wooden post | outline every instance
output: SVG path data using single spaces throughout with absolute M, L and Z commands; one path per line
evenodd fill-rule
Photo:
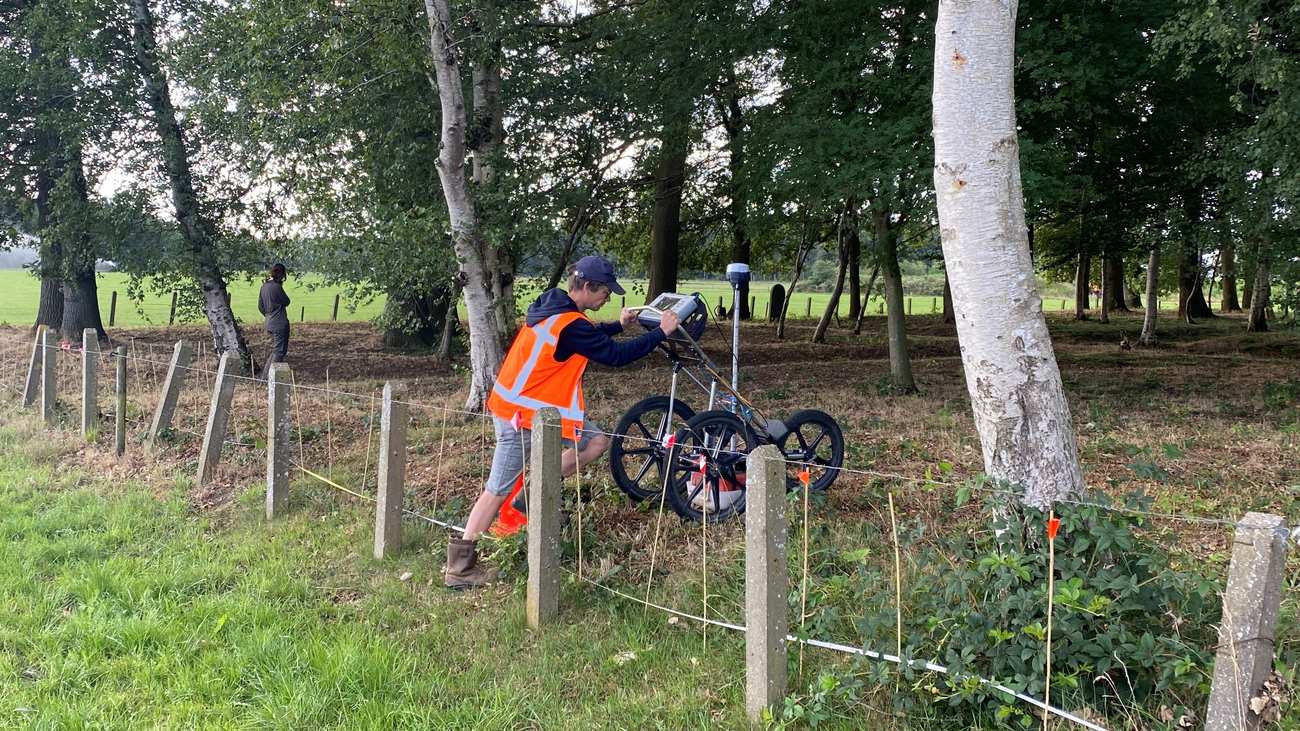
M 232 351 L 227 351 L 222 353 L 216 375 L 208 419 L 199 456 L 197 475 L 197 482 L 199 486 L 207 485 L 215 476 L 226 434 L 236 381 L 228 371 L 229 362 Z
M 161 432 L 169 427 L 181 392 L 187 379 L 192 353 L 191 347 L 188 342 L 183 340 L 176 343 L 168 369 L 146 438 L 146 447 L 151 449 Z
M 94 328 L 83 329 L 82 356 L 82 391 L 81 434 L 88 442 L 97 426 L 98 416 L 97 387 L 99 354 L 97 332 Z
M 527 531 L 528 574 L 526 600 L 526 616 L 530 627 L 537 628 L 553 620 L 558 612 L 560 576 L 559 566 L 560 550 L 560 498 L 562 485 L 561 468 L 561 422 L 558 410 L 545 406 L 534 414 L 531 435 L 531 450 L 527 489 L 528 518 Z
M 755 317 L 755 311 L 756 297 L 751 294 L 749 305 L 749 311 L 751 319 Z
M 1250 708 L 1250 702 L 1259 692 L 1272 669 L 1277 625 L 1289 535 L 1285 520 L 1281 516 L 1250 512 L 1236 526 L 1228 580 L 1223 599 L 1223 609 L 1211 693 L 1207 708 L 1205 730 L 1210 731 L 1257 729 L 1262 725 L 1260 716 Z
M 46 327 L 42 325 L 37 328 L 35 336 L 23 393 L 22 403 L 24 407 L 30 407 L 35 403 L 38 392 L 44 357 L 44 342 L 43 337 Z
M 300 308 L 300 322 L 305 322 L 305 306 L 304 306 Z
M 177 302 L 177 294 L 174 290 L 171 295 L 169 318 L 169 325 L 174 324 Z
M 286 509 L 289 490 L 289 459 L 291 447 L 290 426 L 291 422 L 290 395 L 291 371 L 287 364 L 277 363 L 271 365 L 267 380 L 268 398 L 267 449 L 267 475 L 266 516 L 268 520 L 273 520 Z
M 913 311 L 912 298 L 908 297 L 906 301 L 906 314 L 911 315 Z
M 787 651 L 785 643 L 789 623 L 787 599 L 788 590 L 786 492 L 786 472 L 782 454 L 775 445 L 764 445 L 750 452 L 747 458 L 746 514 L 745 523 L 746 713 L 751 722 L 760 723 L 764 710 L 780 706 L 785 696 L 787 677 Z
M 41 410 L 43 419 L 47 425 L 53 425 L 55 420 L 55 408 L 57 397 L 57 363 L 59 346 L 52 331 L 47 328 L 41 331 L 41 348 L 43 352 L 41 372 Z
M 813 297 L 809 296 L 806 301 L 806 310 L 805 317 L 810 319 L 811 315 L 812 298 Z
M 337 321 L 339 307 L 340 301 L 340 294 L 336 293 L 334 300 L 331 319 L 333 321 Z
M 115 318 L 118 294 L 115 290 L 111 292 L 109 312 L 109 327 L 115 326 Z
M 406 404 L 401 402 L 397 397 L 401 392 L 389 381 L 383 390 L 377 488 L 376 523 L 374 541 L 374 558 L 381 559 L 396 554 L 400 548 L 402 507 L 404 498 L 404 484 L 407 444 L 406 429 L 408 420 Z
M 118 346 L 114 351 L 116 371 L 115 388 L 116 403 L 115 408 L 115 454 L 119 457 L 124 455 L 126 438 L 127 378 L 127 350 L 125 346 Z

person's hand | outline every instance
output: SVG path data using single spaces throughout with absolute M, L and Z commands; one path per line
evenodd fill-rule
M 622 308 L 619 321 L 623 328 L 627 328 L 634 324 L 637 320 L 637 313 L 634 311 L 627 308 Z
M 661 316 L 660 328 L 666 335 L 671 336 L 675 334 L 680 322 L 679 316 L 674 311 L 664 311 Z

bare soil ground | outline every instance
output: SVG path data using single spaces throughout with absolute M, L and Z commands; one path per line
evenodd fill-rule
M 1090 489 L 1120 495 L 1139 489 L 1155 498 L 1154 511 L 1233 520 L 1249 509 L 1295 515 L 1300 493 L 1300 441 L 1296 402 L 1300 395 L 1300 333 L 1246 334 L 1240 318 L 1222 317 L 1195 325 L 1163 322 L 1158 348 L 1121 349 L 1121 332 L 1133 339 L 1141 324 L 1135 316 L 1119 314 L 1110 325 L 1051 317 L 1049 321 L 1071 406 Z M 791 325 L 783 342 L 766 323 L 745 325 L 742 332 L 742 391 L 763 410 L 782 416 L 804 408 L 822 408 L 841 422 L 848 446 L 847 468 L 829 495 L 835 513 L 880 521 L 885 488 L 895 489 L 901 513 L 937 523 L 950 522 L 953 484 L 982 471 L 981 454 L 971 419 L 955 330 L 932 315 L 907 319 L 919 394 L 897 396 L 890 391 L 883 318 L 867 318 L 862 336 L 833 328 L 827 345 L 810 345 L 811 326 Z M 458 519 L 480 488 L 493 447 L 490 423 L 462 411 L 467 377 L 458 362 L 386 349 L 368 324 L 295 324 L 289 359 L 299 389 L 295 417 L 304 465 L 353 489 L 373 492 L 378 396 L 385 380 L 403 383 L 412 404 L 408 489 L 415 507 Z M 106 420 L 93 448 L 77 457 L 101 473 L 154 478 L 193 474 L 216 364 L 201 326 L 115 331 L 134 356 L 129 365 L 131 439 L 126 460 L 111 458 L 111 420 Z M 259 382 L 241 381 L 217 484 L 193 492 L 196 506 L 221 505 L 239 488 L 264 480 L 265 391 Z M 619 372 L 594 365 L 585 380 L 589 414 L 610 429 L 627 407 L 646 395 L 666 393 L 670 375 L 667 359 L 655 355 Z M 184 338 L 196 344 L 195 367 L 180 399 L 174 432 L 152 456 L 139 445 L 175 340 Z M 586 488 L 606 497 L 592 505 L 603 528 L 640 534 L 647 522 L 643 511 L 620 499 L 603 464 L 585 471 Z M 30 351 L 26 330 L 2 330 L 5 384 L 20 386 Z M 79 354 L 60 354 L 61 389 L 72 424 L 79 405 Z M 1207 541 L 1200 551 L 1221 552 L 1226 533 L 1219 527 L 1179 521 L 1178 534 Z M 716 361 L 729 363 L 729 334 L 712 327 L 703 341 Z M 101 411 L 111 411 L 112 373 L 104 366 L 100 378 Z M 698 411 L 707 398 L 687 381 L 682 394 Z

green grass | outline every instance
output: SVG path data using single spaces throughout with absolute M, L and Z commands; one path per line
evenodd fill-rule
M 49 468 L 46 455 L 33 456 L 12 427 L 0 427 L 0 539 L 7 547 L 0 571 L 0 722 L 2 728 L 674 728 L 741 727 L 743 647 L 740 637 L 712 637 L 707 654 L 693 630 L 667 630 L 663 616 L 631 609 L 619 599 L 565 589 L 570 609 L 544 634 L 526 629 L 520 587 L 510 584 L 486 593 L 458 595 L 436 587 L 444 536 L 408 527 L 404 557 L 381 562 L 368 559 L 372 516 L 356 506 L 297 494 L 294 514 L 270 526 L 259 515 L 260 494 L 246 494 L 221 517 L 193 515 L 179 489 L 158 498 L 136 485 L 70 487 Z
M 127 276 L 121 273 L 107 272 L 98 274 L 98 297 L 102 316 L 108 325 L 112 292 L 118 293 L 115 323 L 120 326 L 166 325 L 170 314 L 170 296 L 148 294 L 139 302 L 126 299 Z M 39 294 L 39 282 L 25 270 L 0 270 L 0 291 L 6 294 L 0 301 L 0 325 L 22 325 L 34 321 Z M 286 288 L 292 300 L 290 312 L 292 321 L 329 321 L 332 315 L 334 298 L 343 289 L 323 285 L 318 277 L 309 274 L 290 277 Z M 261 317 L 257 310 L 257 298 L 260 282 L 239 281 L 230 282 L 231 302 L 236 316 L 245 322 L 259 322 Z M 788 313 L 789 318 L 819 317 L 829 301 L 829 293 L 796 291 Z M 679 292 L 700 292 L 713 309 L 721 298 L 730 309 L 732 294 L 729 285 L 721 281 L 692 280 L 679 283 Z M 383 297 L 355 304 L 342 296 L 337 319 L 344 322 L 369 321 L 383 310 Z M 616 319 L 620 305 L 639 305 L 644 301 L 645 280 L 627 279 L 628 295 L 614 298 L 595 317 L 602 319 Z M 942 311 L 942 298 L 935 296 L 908 296 L 912 313 L 919 315 Z M 757 311 L 766 314 L 773 282 L 756 282 L 750 286 Z M 1048 297 L 1043 302 L 1044 310 L 1055 311 L 1074 308 L 1071 297 Z M 883 299 L 873 295 L 867 313 L 873 316 L 883 314 Z M 523 286 L 518 291 L 522 308 L 537 294 L 534 288 Z M 847 317 L 849 309 L 847 298 L 842 296 L 839 307 L 840 317 Z M 1175 306 L 1172 298 L 1161 303 L 1163 310 Z
M 148 294 L 139 302 L 127 299 L 127 276 L 121 273 L 107 272 L 98 274 L 98 298 L 102 317 L 108 325 L 112 292 L 117 291 L 116 326 L 167 325 L 170 312 L 170 296 Z M 0 290 L 6 294 L 0 301 L 0 324 L 27 324 L 35 320 L 40 282 L 24 270 L 0 270 Z M 320 279 L 311 275 L 291 277 L 287 287 L 293 302 L 290 309 L 293 321 L 299 321 L 304 314 L 309 321 L 328 321 L 331 317 L 335 295 L 342 292 L 341 288 L 321 286 Z M 257 297 L 261 283 L 238 280 L 230 283 L 231 302 L 236 316 L 246 322 L 260 322 L 262 318 L 257 309 Z M 358 304 L 354 311 L 349 309 L 349 302 L 345 296 L 340 303 L 338 319 L 342 321 L 367 321 L 382 312 L 382 298 Z M 184 321 L 179 313 L 177 321 Z

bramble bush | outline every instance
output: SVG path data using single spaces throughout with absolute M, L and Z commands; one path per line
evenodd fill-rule
M 1175 728 L 1200 714 L 1208 694 L 1220 611 L 1220 583 L 1179 565 L 1178 557 L 1152 539 L 1142 515 L 1093 506 L 1059 506 L 1061 528 L 1057 538 L 1051 698 L 1053 705 L 1114 718 L 1142 716 L 1148 726 Z M 973 530 L 953 540 L 928 538 L 923 543 L 918 525 L 910 528 L 902 550 L 912 558 L 903 601 L 903 656 L 919 665 L 902 669 L 901 691 L 893 695 L 897 711 L 911 713 L 929 704 L 942 701 L 974 722 L 1026 727 L 1039 723 L 1027 705 L 979 683 L 975 676 L 995 680 L 1032 697 L 1043 697 L 1048 557 L 1044 512 L 990 501 L 988 529 Z M 857 595 L 878 596 L 877 607 L 856 622 L 864 647 L 892 652 L 897 642 L 892 570 L 858 573 Z M 949 675 L 924 671 L 921 660 L 946 665 Z M 1134 495 L 1122 507 L 1146 509 L 1148 500 Z M 1089 497 L 1105 506 L 1104 494 Z

